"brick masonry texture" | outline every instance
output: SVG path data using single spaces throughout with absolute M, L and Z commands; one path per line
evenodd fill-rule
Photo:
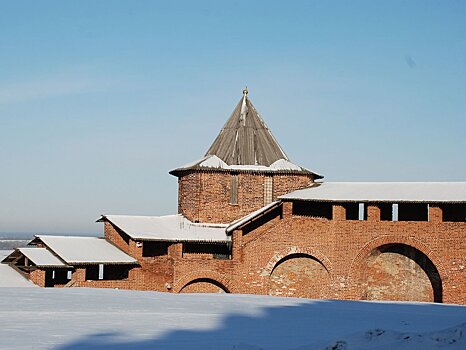
M 413 261 L 400 254 L 392 253 L 380 253 L 376 250 L 383 245 L 391 244 L 420 252 L 436 266 L 442 283 L 443 293 L 443 301 L 464 304 L 466 295 L 464 282 L 465 249 L 464 240 L 466 227 L 465 223 L 402 222 L 329 220 L 316 218 L 295 216 L 291 214 L 291 203 L 284 203 L 283 219 L 266 232 L 253 231 L 242 237 L 241 271 L 237 271 L 235 278 L 239 286 L 247 286 L 242 290 L 266 295 L 270 290 L 271 280 L 284 258 L 292 256 L 301 257 L 303 254 L 318 260 L 326 269 L 329 275 L 318 272 L 313 272 L 314 279 L 299 278 L 300 283 L 307 283 L 308 291 L 315 290 L 315 285 L 322 285 L 321 296 L 325 298 L 368 299 L 368 290 L 372 300 L 376 294 L 378 288 L 380 292 L 385 288 L 385 294 L 378 294 L 384 299 L 407 300 L 432 300 L 432 287 L 426 288 L 425 272 Z M 420 296 L 411 294 L 403 284 L 413 284 L 426 291 Z M 374 260 L 374 254 L 391 255 L 380 257 Z M 293 273 L 300 268 L 298 259 Z M 386 288 L 388 278 L 390 285 Z M 292 259 L 284 263 L 288 265 Z M 386 274 L 391 274 L 391 280 Z
M 266 174 L 242 172 L 236 173 L 238 177 L 238 204 L 230 204 L 231 174 L 227 172 L 210 172 L 192 171 L 179 177 L 178 211 L 192 221 L 204 222 L 229 223 L 250 213 L 264 206 L 264 185 Z M 297 189 L 308 187 L 313 181 L 312 175 L 306 174 L 273 174 L 273 200 L 282 195 Z
M 142 249 L 132 240 L 125 242 L 120 231 L 109 223 L 105 223 L 105 234 L 108 239 L 129 254 L 138 259 L 140 266 L 132 269 L 127 281 L 86 281 L 81 277 L 76 285 L 164 291 L 171 292 L 216 292 L 249 293 L 301 297 L 340 299 L 439 301 L 462 304 L 466 304 L 465 277 L 465 244 L 466 222 L 442 222 L 442 209 L 438 206 L 430 205 L 429 222 L 396 222 L 380 220 L 380 211 L 376 203 L 368 205 L 368 220 L 345 220 L 345 207 L 337 203 L 333 205 L 333 220 L 293 215 L 291 202 L 284 202 L 275 209 L 258 221 L 247 225 L 233 233 L 232 259 L 214 259 L 210 254 L 184 254 L 182 243 L 174 243 L 169 247 L 167 256 L 142 257 Z M 218 207 L 211 205 L 209 211 L 202 208 L 192 215 L 209 222 L 232 217 L 232 212 L 223 213 L 224 206 L 228 206 L 228 185 L 230 181 L 228 174 L 198 174 L 190 174 L 187 183 L 179 186 L 192 186 L 192 180 L 204 176 L 204 187 L 209 182 L 219 180 L 215 190 L 203 193 L 204 201 L 209 197 Z M 262 207 L 262 193 L 249 195 L 248 211 L 254 209 L 252 202 Z M 215 191 L 219 191 L 225 195 L 222 200 L 214 201 Z M 260 180 L 248 179 L 258 186 Z M 308 180 L 297 178 L 304 183 Z
M 230 259 L 217 259 L 211 254 L 183 253 L 183 242 L 172 242 L 168 248 L 168 254 L 143 258 L 141 244 L 131 239 L 123 232 L 109 223 L 105 223 L 105 238 L 138 260 L 138 265 L 130 267 L 127 278 L 120 280 L 86 280 L 85 266 L 75 267 L 70 285 L 77 287 L 94 287 L 151 290 L 179 293 L 206 292 L 214 293 L 223 292 L 334 299 L 431 301 L 466 304 L 465 270 L 466 262 L 466 222 L 442 222 L 442 207 L 434 203 L 429 206 L 429 221 L 381 221 L 378 203 L 368 203 L 367 220 L 346 220 L 345 205 L 334 202 L 332 219 L 293 215 L 293 203 L 285 201 L 265 215 L 232 232 L 232 254 Z M 230 174 L 217 172 L 192 172 L 179 178 L 179 210 L 190 219 L 202 222 L 229 222 L 263 206 L 263 192 L 264 174 L 239 173 L 238 205 L 230 205 Z M 313 180 L 306 175 L 280 175 L 274 177 L 273 197 L 307 185 Z M 36 270 L 30 273 L 30 279 L 39 285 L 45 285 L 45 271 Z
M 32 282 L 41 287 L 45 287 L 45 278 L 46 272 L 45 270 L 37 269 L 32 271 L 31 271 L 29 275 L 29 278 Z

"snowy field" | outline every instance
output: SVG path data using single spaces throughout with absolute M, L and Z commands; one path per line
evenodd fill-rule
M 8 265 L 0 263 L 0 287 L 37 287 L 33 283 L 28 280 Z M 0 261 L 3 260 L 6 256 L 12 252 L 11 250 L 0 250 Z M 0 298 L 3 294 L 1 288 L 0 290 Z
M 0 288 L 0 349 L 59 349 L 63 350 L 92 349 L 209 349 L 264 350 L 357 349 L 466 349 L 466 307 L 462 306 L 420 303 L 386 303 L 339 301 L 320 301 L 262 296 L 207 294 L 175 294 L 104 289 L 86 289 Z

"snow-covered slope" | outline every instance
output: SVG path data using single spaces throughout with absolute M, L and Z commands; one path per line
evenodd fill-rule
M 4 264 L 0 264 L 0 287 L 37 287 L 35 285 L 12 268 L 8 265 Z M 2 294 L 2 289 L 0 289 L 0 297 Z
M 90 349 L 228 349 L 246 350 L 331 349 L 466 349 L 465 331 L 466 307 L 423 303 L 385 303 L 342 301 L 320 301 L 262 296 L 202 294 L 196 295 L 97 289 L 82 289 L 2 288 L 0 292 L 0 349 L 58 349 L 67 350 Z
M 466 349 L 466 344 L 465 340 L 466 332 L 466 323 L 462 323 L 457 326 L 438 331 L 424 332 L 400 332 L 381 329 L 373 329 L 366 331 L 356 333 L 347 337 L 344 337 L 330 343 L 324 349 L 340 350 L 347 349 L 363 350 L 382 349 L 388 350 L 395 349 L 411 350 L 430 349 Z M 316 346 L 304 346 L 294 350 L 305 350 L 322 349 L 322 347 Z
M 12 268 L 9 265 L 0 263 L 0 287 L 35 287 L 35 285 Z M 4 258 L 13 251 L 7 250 L 0 250 L 0 261 L 4 259 Z M 0 296 L 2 295 L 0 289 Z

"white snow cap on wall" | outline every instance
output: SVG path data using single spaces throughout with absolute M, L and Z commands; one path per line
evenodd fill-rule
M 185 170 L 193 168 L 221 169 L 223 170 L 254 171 L 270 172 L 291 171 L 305 171 L 310 172 L 309 170 L 299 166 L 289 161 L 284 159 L 280 159 L 276 161 L 269 166 L 259 165 L 229 165 L 215 155 L 211 155 L 203 158 L 194 162 L 189 163 L 176 169 L 176 171 Z
M 193 223 L 180 214 L 175 215 L 157 216 L 141 216 L 119 215 L 103 215 L 98 221 L 103 221 L 107 220 L 129 235 L 133 240 L 148 240 L 171 241 L 194 241 L 217 242 L 226 242 L 231 239 L 226 235 L 226 227 L 229 225 L 223 224 Z
M 30 260 L 37 266 L 48 267 L 66 267 L 67 265 L 54 255 L 46 248 L 37 248 L 28 247 L 24 248 L 18 248 L 19 253 L 20 252 Z
M 125 253 L 112 244 L 101 238 L 93 237 L 59 236 L 35 235 L 39 239 L 62 259 L 69 264 L 95 264 L 99 263 L 106 264 L 129 264 L 138 263 L 135 259 Z
M 466 182 L 324 182 L 322 183 L 316 183 L 311 187 L 295 191 L 279 197 L 281 199 L 315 200 L 326 201 L 362 201 L 407 202 L 437 202 L 466 203 Z

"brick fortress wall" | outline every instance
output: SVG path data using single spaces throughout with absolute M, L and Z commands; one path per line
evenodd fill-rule
M 466 304 L 465 271 L 466 248 L 463 241 L 466 233 L 466 222 L 442 222 L 438 217 L 438 207 L 430 206 L 430 221 L 422 222 L 407 221 L 403 222 L 381 221 L 376 204 L 369 207 L 367 220 L 346 220 L 343 206 L 333 205 L 333 219 L 327 219 L 293 215 L 290 202 L 284 202 L 282 218 L 267 230 L 256 229 L 242 236 L 240 262 L 233 278 L 241 292 L 315 298 L 371 300 L 398 300 L 439 301 L 462 304 Z
M 173 244 L 166 256 L 143 258 L 134 241 L 125 242 L 120 232 L 110 224 L 105 225 L 106 237 L 139 261 L 141 267 L 131 270 L 128 288 L 180 292 L 233 292 L 316 298 L 412 300 L 425 301 L 439 301 L 466 304 L 466 293 L 464 279 L 466 249 L 464 245 L 466 222 L 442 222 L 442 208 L 432 203 L 429 207 L 429 221 L 381 221 L 381 208 L 375 203 L 367 206 L 367 220 L 346 220 L 346 207 L 335 202 L 332 206 L 332 219 L 303 216 L 292 212 L 293 202 L 286 202 L 259 221 L 233 233 L 232 259 L 218 260 L 206 255 L 183 254 L 182 243 Z M 250 174 L 239 174 L 238 206 L 229 205 L 230 173 L 192 173 L 180 178 L 180 210 L 192 220 L 209 221 L 228 221 L 263 206 L 263 187 L 264 175 Z M 274 197 L 306 185 L 310 178 L 297 176 L 288 181 L 287 177 L 275 176 L 274 181 Z M 165 288 L 168 282 L 171 289 Z
M 466 304 L 466 290 L 464 286 L 466 249 L 464 245 L 466 222 L 442 222 L 441 208 L 432 204 L 429 209 L 429 221 L 419 222 L 381 221 L 377 204 L 368 205 L 367 220 L 346 220 L 345 207 L 337 203 L 332 206 L 333 216 L 330 220 L 293 214 L 292 202 L 285 202 L 258 221 L 233 232 L 232 259 L 216 259 L 205 254 L 183 254 L 183 243 L 174 243 L 169 247 L 167 256 L 142 257 L 141 249 L 132 239 L 125 247 L 120 239 L 121 232 L 109 224 L 105 225 L 107 238 L 138 259 L 140 266 L 132 269 L 127 281 L 83 281 L 83 272 L 79 272 L 77 286 L 105 287 L 176 292 L 224 292 L 262 294 L 313 298 L 439 301 L 450 303 Z

